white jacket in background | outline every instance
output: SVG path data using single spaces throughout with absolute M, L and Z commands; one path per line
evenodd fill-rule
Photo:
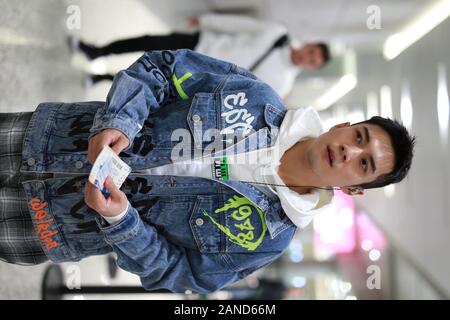
M 255 19 L 247 16 L 226 14 L 207 14 L 199 17 L 200 38 L 195 50 L 200 53 L 219 59 L 231 62 L 248 69 L 252 67 L 254 63 L 272 47 L 275 42 L 283 35 L 287 33 L 287 29 L 283 26 L 273 22 Z M 291 61 L 290 54 L 290 47 L 287 45 L 283 47 L 274 49 L 253 72 L 257 77 L 268 84 L 284 99 L 292 89 L 296 77 L 300 71 L 299 67 L 294 65 Z

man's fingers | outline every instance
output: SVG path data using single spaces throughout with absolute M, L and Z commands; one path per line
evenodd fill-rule
M 91 164 L 93 164 L 101 150 L 106 143 L 102 140 L 104 139 L 95 139 L 95 137 L 90 140 L 88 147 L 88 159 Z
M 118 155 L 119 155 L 121 151 L 128 147 L 129 141 L 127 137 L 121 132 L 115 129 L 105 129 L 90 139 L 88 147 L 88 159 L 91 164 L 93 164 L 104 146 L 106 145 L 111 147 L 112 150 Z
M 92 163 L 93 157 L 93 146 L 91 142 L 92 141 L 89 141 L 88 146 L 88 160 L 92 165 L 93 161 Z
M 95 203 L 101 203 L 105 201 L 105 198 L 100 190 L 96 187 L 90 182 L 87 182 L 88 187 L 87 188 L 87 197 Z
M 113 199 L 118 198 L 120 198 L 120 193 L 122 193 L 118 187 L 115 184 L 113 180 L 109 175 L 105 180 L 104 184 L 106 187 L 110 192 Z
M 93 164 L 104 146 L 107 145 L 109 146 L 113 141 L 114 137 L 114 135 L 110 130 L 106 129 L 107 130 L 103 130 L 95 135 L 89 140 L 88 147 L 88 160 Z
M 92 165 L 95 161 L 97 153 L 96 148 L 92 145 L 90 145 L 88 149 L 88 160 Z
M 121 136 L 111 147 L 112 150 L 118 155 L 127 147 L 129 143 L 127 138 L 123 136 Z
M 100 190 L 95 187 L 92 183 L 88 181 L 86 184 L 85 195 L 86 204 L 90 207 L 97 211 L 102 210 L 105 208 L 106 204 L 106 200 L 104 196 Z

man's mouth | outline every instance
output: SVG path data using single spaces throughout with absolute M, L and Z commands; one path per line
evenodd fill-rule
M 329 146 L 327 146 L 327 152 L 329 164 L 332 168 L 333 165 L 333 153 Z

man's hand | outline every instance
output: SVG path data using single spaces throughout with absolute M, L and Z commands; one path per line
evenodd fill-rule
M 88 149 L 88 160 L 92 165 L 104 146 L 108 145 L 117 155 L 129 145 L 129 141 L 127 137 L 120 131 L 116 129 L 105 129 L 95 135 L 89 140 Z
M 91 208 L 103 216 L 110 217 L 116 216 L 123 212 L 127 208 L 128 200 L 126 196 L 114 183 L 111 177 L 108 176 L 105 181 L 104 186 L 109 190 L 110 194 L 109 198 L 105 198 L 102 192 L 98 189 L 91 183 L 88 181 L 85 188 L 84 197 L 85 203 Z

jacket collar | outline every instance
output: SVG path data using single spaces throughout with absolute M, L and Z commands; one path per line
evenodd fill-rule
M 270 129 L 270 132 L 272 137 L 272 141 L 276 141 L 275 140 L 278 135 L 281 124 L 282 123 L 287 111 L 286 109 L 282 110 L 281 110 L 274 106 L 270 104 L 266 104 L 264 112 L 264 118 Z

